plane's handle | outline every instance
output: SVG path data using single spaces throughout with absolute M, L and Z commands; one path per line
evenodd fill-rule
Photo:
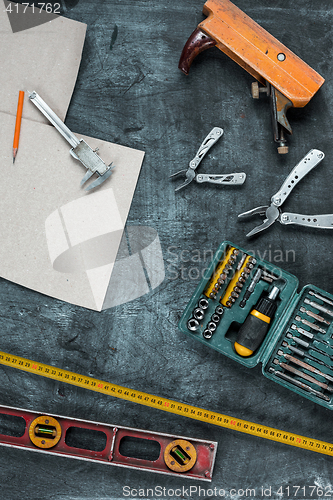
M 187 75 L 189 74 L 190 67 L 192 63 L 196 56 L 205 50 L 216 45 L 216 41 L 212 38 L 205 34 L 200 28 L 196 28 L 187 41 L 184 47 L 180 58 L 178 68 Z

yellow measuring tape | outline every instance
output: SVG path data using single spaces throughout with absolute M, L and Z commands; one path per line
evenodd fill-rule
M 238 431 L 270 440 L 313 451 L 319 453 L 333 456 L 333 444 L 301 436 L 297 434 L 291 433 L 232 417 L 165 398 L 110 383 L 87 376 L 77 374 L 73 372 L 16 356 L 0 351 L 0 364 L 59 381 L 104 394 L 179 415 L 222 427 Z

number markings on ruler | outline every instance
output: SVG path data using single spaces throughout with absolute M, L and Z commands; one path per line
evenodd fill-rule
M 37 362 L 24 358 L 0 352 L 0 364 L 16 368 L 31 373 L 94 391 L 154 408 L 183 416 L 229 429 L 238 431 L 266 439 L 278 442 L 328 455 L 333 456 L 333 444 L 309 438 L 292 433 L 265 426 L 186 404 L 140 391 L 135 390 L 79 374 L 63 369 Z

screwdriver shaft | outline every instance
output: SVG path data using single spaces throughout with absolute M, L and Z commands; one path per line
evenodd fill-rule
M 287 334 L 287 338 L 291 338 L 297 343 L 301 345 L 306 348 L 311 349 L 315 351 L 332 359 L 332 358 L 329 354 L 313 345 L 291 334 Z M 329 367 L 332 369 L 333 369 L 333 367 Z
M 262 275 L 262 270 L 259 268 L 255 274 L 248 287 L 245 292 L 242 300 L 239 305 L 239 307 L 244 308 L 247 302 L 247 301 L 253 292 Z
M 297 315 L 295 318 L 295 320 L 310 327 L 312 329 L 321 333 L 326 334 L 326 330 L 325 330 L 314 323 L 311 322 L 305 319 L 304 319 Z
M 296 327 L 298 326 L 294 324 L 292 324 L 290 328 L 293 330 L 295 330 L 303 335 L 309 339 L 312 340 L 314 339 L 314 334 L 300 327 Z
M 313 341 L 314 340 L 321 343 L 325 345 L 330 345 L 328 342 L 318 338 L 312 333 L 302 328 L 298 327 L 294 324 L 292 324 L 290 328 L 293 330 L 295 330 L 304 336 Z

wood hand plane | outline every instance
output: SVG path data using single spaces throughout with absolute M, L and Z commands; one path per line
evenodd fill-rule
M 283 154 L 289 152 L 285 136 L 286 131 L 291 134 L 292 130 L 286 116 L 287 110 L 291 107 L 301 108 L 305 106 L 325 81 L 319 74 L 232 3 L 228 0 L 209 0 L 204 4 L 203 13 L 208 17 L 199 24 L 186 43 L 182 52 L 179 63 L 179 68 L 187 75 L 192 62 L 197 55 L 208 48 L 216 46 L 258 80 L 252 84 L 252 96 L 258 99 L 261 92 L 265 93 L 269 96 L 271 105 L 274 140 L 277 144 L 279 154 Z

